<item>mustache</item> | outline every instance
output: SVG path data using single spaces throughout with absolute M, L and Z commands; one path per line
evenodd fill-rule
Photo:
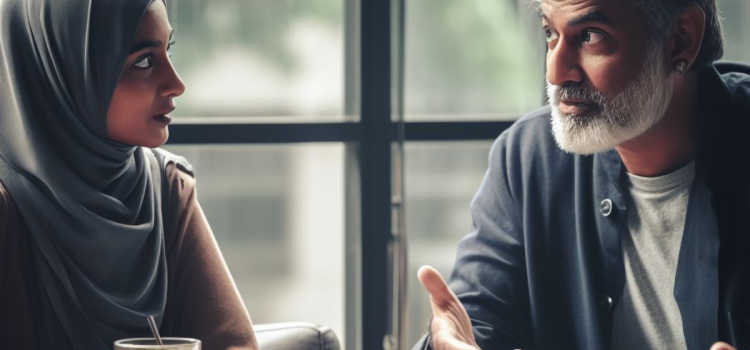
M 575 82 L 567 81 L 558 86 L 552 85 L 552 96 L 550 96 L 556 104 L 563 100 L 571 100 L 582 101 L 587 104 L 601 105 L 604 100 L 604 96 L 598 91 L 581 82 Z

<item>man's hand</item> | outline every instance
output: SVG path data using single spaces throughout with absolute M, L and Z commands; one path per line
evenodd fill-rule
M 480 350 L 479 346 L 476 344 L 470 319 L 465 309 L 456 296 L 448 287 L 441 275 L 433 268 L 429 266 L 422 266 L 418 272 L 418 278 L 425 290 L 429 293 L 433 315 L 430 327 L 432 340 L 431 345 L 433 350 Z M 709 350 L 737 350 L 725 342 L 717 342 Z
M 431 333 L 431 345 L 433 350 L 480 350 L 479 346 L 476 344 L 470 319 L 465 309 L 456 296 L 448 287 L 439 273 L 433 268 L 429 266 L 422 266 L 418 272 L 418 277 L 423 287 L 429 293 L 433 315 L 430 327 Z
M 735 348 L 728 344 L 723 342 L 717 342 L 712 346 L 710 350 L 736 350 Z

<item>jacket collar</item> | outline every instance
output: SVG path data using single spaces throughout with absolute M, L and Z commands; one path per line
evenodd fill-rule
M 697 103 L 696 123 L 698 140 L 700 145 L 696 157 L 696 175 L 703 180 L 710 191 L 716 191 L 721 184 L 721 176 L 725 173 L 724 168 L 728 165 L 725 158 L 733 149 L 732 144 L 732 134 L 740 131 L 739 123 L 737 112 L 732 110 L 733 99 L 731 93 L 715 67 L 712 66 L 703 70 L 700 75 L 698 93 L 699 99 Z

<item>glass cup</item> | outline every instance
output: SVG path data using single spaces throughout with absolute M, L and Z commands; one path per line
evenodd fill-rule
M 162 341 L 164 345 L 157 345 L 155 338 L 135 338 L 123 339 L 115 341 L 114 346 L 115 350 L 201 350 L 201 341 L 196 339 L 189 338 L 169 337 L 163 337 Z

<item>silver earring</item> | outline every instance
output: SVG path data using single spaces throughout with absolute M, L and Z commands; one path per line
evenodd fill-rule
M 678 75 L 682 75 L 685 69 L 686 63 L 687 62 L 678 62 L 676 66 L 676 70 L 678 74 Z

